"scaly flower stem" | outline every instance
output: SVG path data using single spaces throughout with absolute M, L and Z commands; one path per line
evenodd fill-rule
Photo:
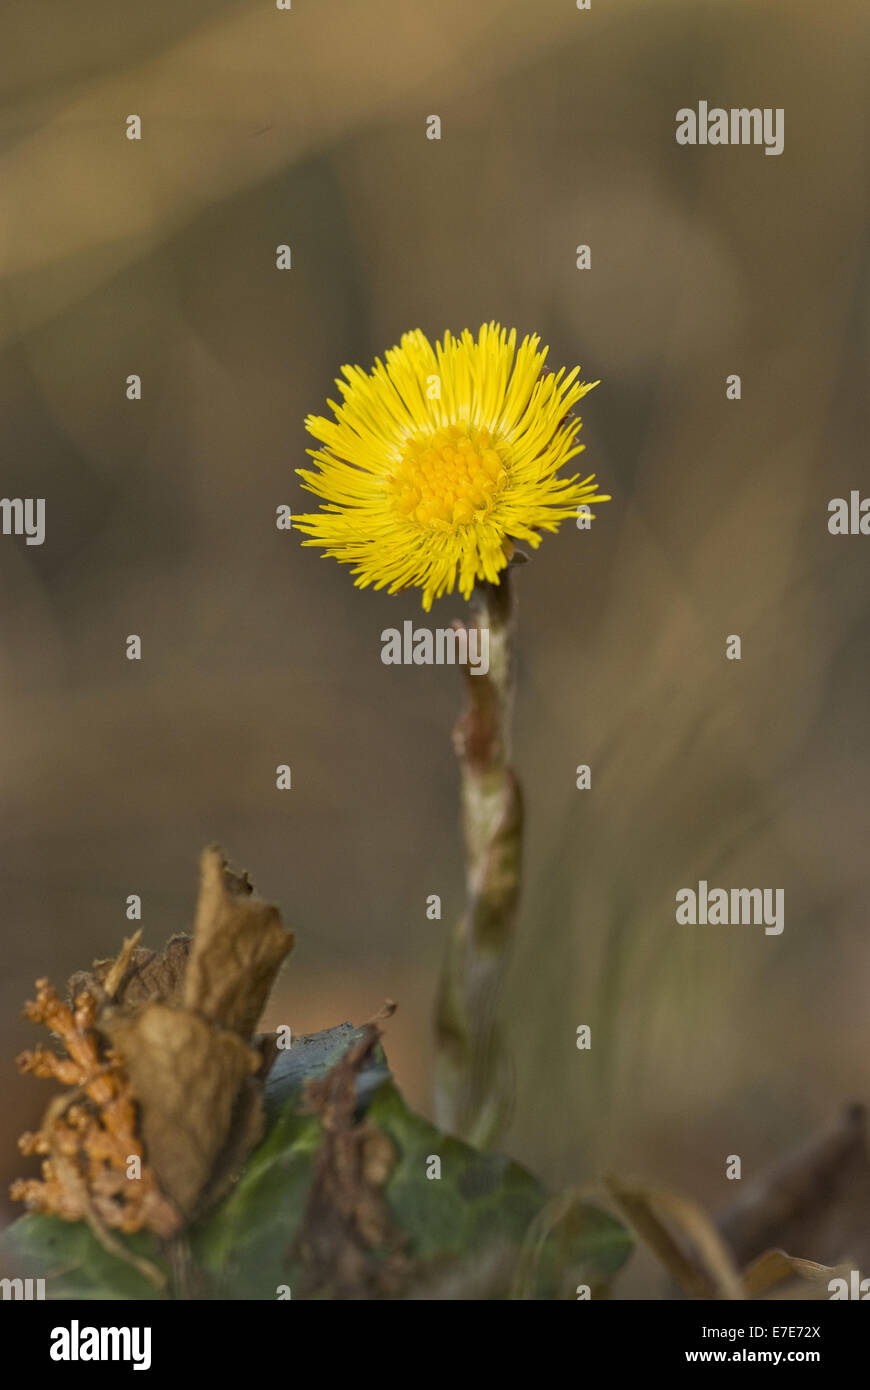
M 489 672 L 484 675 L 465 670 L 467 706 L 455 725 L 453 739 L 461 776 L 461 799 L 467 870 L 467 907 L 447 941 L 436 1011 L 436 1112 L 439 1125 L 480 1148 L 492 1145 L 510 1118 L 513 1096 L 512 1069 L 502 1041 L 497 1015 L 519 893 L 522 833 L 522 805 L 519 784 L 509 764 L 513 668 L 514 604 L 510 571 L 505 569 L 500 585 L 480 584 L 471 595 L 472 627 L 489 630 Z

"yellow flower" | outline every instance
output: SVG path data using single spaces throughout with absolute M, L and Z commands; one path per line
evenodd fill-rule
M 423 608 L 456 585 L 466 599 L 479 579 L 497 583 L 518 539 L 537 547 L 543 530 L 556 531 L 561 520 L 578 515 L 578 507 L 611 499 L 598 493 L 594 478 L 558 478 L 558 469 L 584 448 L 575 442 L 582 423 L 569 411 L 595 385 L 579 382 L 579 370 L 544 371 L 547 352 L 537 336 L 526 337 L 516 350 L 516 335 L 493 323 L 482 326 L 476 340 L 466 328 L 458 339 L 448 332 L 434 348 L 420 330 L 411 331 L 368 372 L 345 365 L 337 382 L 343 403 L 328 402 L 336 418 L 307 417 L 306 428 L 324 447 L 308 451 L 320 468 L 298 470 L 307 490 L 326 500 L 320 512 L 294 517 L 294 524 L 327 554 L 354 566 L 357 586 L 389 587 L 391 594 L 412 585 L 423 589 Z

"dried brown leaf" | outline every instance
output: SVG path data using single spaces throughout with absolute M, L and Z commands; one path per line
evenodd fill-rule
M 264 1066 L 262 1059 L 259 1071 L 242 1082 L 233 1110 L 228 1137 L 217 1157 L 207 1185 L 202 1192 L 198 1204 L 198 1211 L 208 1210 L 224 1196 L 240 1173 L 249 1154 L 260 1140 L 264 1133 L 263 1090 Z
M 140 1111 L 142 1132 L 148 1157 L 162 1188 L 188 1219 L 192 1216 L 228 1139 L 241 1083 L 260 1069 L 261 1055 L 242 1041 L 235 1032 L 213 1029 L 207 1021 L 190 1012 L 160 1003 L 150 1003 L 131 1017 L 118 1013 L 104 1024 L 126 1068 Z
M 743 1284 L 747 1298 L 756 1298 L 770 1294 L 772 1290 L 795 1279 L 812 1284 L 821 1284 L 825 1287 L 822 1296 L 828 1297 L 827 1282 L 840 1272 L 835 1268 L 790 1256 L 780 1249 L 770 1249 L 755 1260 L 743 1271 Z M 798 1296 L 807 1297 L 805 1288 Z
M 196 913 L 194 937 L 185 975 L 183 1001 L 186 1008 L 250 1040 L 282 961 L 292 948 L 295 934 L 282 925 L 277 907 L 254 895 L 247 877 L 232 873 L 218 849 L 206 849 L 201 860 L 201 888 Z
M 648 1244 L 689 1298 L 740 1300 L 745 1296 L 739 1272 L 730 1251 L 711 1221 L 697 1204 L 673 1193 L 628 1185 L 612 1176 L 605 1179 L 605 1185 L 625 1218 Z

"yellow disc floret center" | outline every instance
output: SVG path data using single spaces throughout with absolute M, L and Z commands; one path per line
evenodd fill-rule
M 487 429 L 452 425 L 436 431 L 429 437 L 408 440 L 400 463 L 395 466 L 390 476 L 396 510 L 430 529 L 449 530 L 481 520 L 490 513 L 507 476 L 503 461 Z

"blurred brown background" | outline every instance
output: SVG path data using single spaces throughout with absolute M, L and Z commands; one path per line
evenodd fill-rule
M 567 525 L 519 576 L 522 634 L 515 754 L 528 799 L 527 877 L 506 1012 L 518 1075 L 516 1121 L 505 1145 L 554 1184 L 592 1181 L 603 1168 L 676 1187 L 715 1208 L 733 1195 L 724 1155 L 740 1153 L 746 1175 L 823 1124 L 846 1100 L 870 1098 L 867 821 L 869 539 L 828 535 L 828 499 L 870 484 L 866 460 L 870 247 L 868 212 L 870 20 L 865 2 L 597 0 L 583 13 L 569 0 L 295 0 L 290 13 L 257 3 L 18 0 L 1 12 L 2 495 L 47 498 L 47 542 L 40 548 L 0 537 L 0 899 L 2 906 L 3 1183 L 25 1169 L 14 1136 L 37 1120 L 51 1089 L 14 1075 L 13 1056 L 37 1037 L 18 1013 L 38 974 L 57 980 L 120 945 L 127 894 L 143 895 L 145 943 L 155 946 L 190 922 L 200 847 L 217 840 L 298 930 L 298 943 L 268 1017 L 303 1032 L 370 1015 L 388 995 L 401 1004 L 386 1041 L 393 1067 L 413 1102 L 428 1109 L 431 1012 L 442 928 L 425 917 L 426 895 L 440 892 L 446 920 L 462 908 L 462 867 L 450 733 L 461 689 L 455 670 L 383 667 L 379 632 L 421 614 L 418 597 L 356 592 L 347 571 L 274 528 L 275 507 L 308 508 L 292 470 L 305 462 L 304 414 L 322 411 L 342 362 L 369 363 L 411 326 L 436 335 L 494 318 L 549 341 L 552 366 L 577 363 L 601 385 L 584 401 L 585 466 L 614 496 L 588 534 Z M 713 885 L 784 887 L 786 929 L 676 927 L 673 893 L 702 877 Z M 699 102 L 785 108 L 785 150 L 676 146 L 675 111 Z M 432 626 L 462 614 L 462 600 L 442 600 Z M 127 633 L 142 635 L 142 663 L 124 659 Z M 742 375 L 743 400 L 725 401 L 725 375 Z M 575 1028 L 592 1024 L 593 1052 L 575 1050 Z M 592 765 L 593 790 L 575 791 L 577 763 Z M 743 661 L 724 660 L 728 634 L 742 635 Z M 291 764 L 293 791 L 277 792 L 274 768 Z M 275 270 L 277 244 L 291 244 L 293 271 Z M 142 142 L 123 137 L 127 114 L 142 116 Z M 142 375 L 143 401 L 124 399 L 128 374 Z M 441 115 L 442 141 L 424 138 L 428 114 Z M 592 270 L 575 269 L 577 244 L 591 245 Z

